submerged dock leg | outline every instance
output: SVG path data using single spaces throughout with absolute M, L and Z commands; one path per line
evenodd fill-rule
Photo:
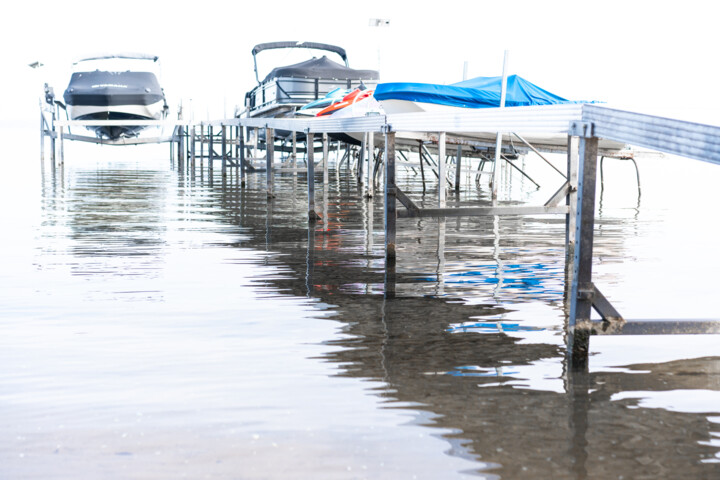
M 268 198 L 274 198 L 273 187 L 273 172 L 274 150 L 274 130 L 271 128 L 266 128 L 266 174 L 267 194 Z
M 227 144 L 226 131 L 226 127 L 223 123 L 221 126 L 221 139 L 222 145 L 221 149 L 222 159 L 222 176 L 226 178 L 227 164 Z
M 244 128 L 241 124 L 238 128 L 239 161 L 240 163 L 241 187 L 245 187 L 246 183 L 246 176 L 245 153 Z
M 575 244 L 570 312 L 568 320 L 568 354 L 573 368 L 585 368 L 588 362 L 589 338 L 595 327 L 590 320 L 592 307 L 599 313 L 603 320 L 601 328 L 607 330 L 622 325 L 626 322 L 592 282 L 593 236 L 597 171 L 598 138 L 593 135 L 593 124 L 576 122 L 571 127 L 572 133 L 580 137 L 579 144 L 579 157 Z
M 446 198 L 446 185 L 447 181 L 446 174 L 446 132 L 442 132 L 439 134 L 438 147 L 438 208 L 445 208 Z
M 208 167 L 209 175 L 212 176 L 214 167 L 214 144 L 213 127 L 210 125 L 208 125 Z
M 328 134 L 323 132 L 322 139 L 323 165 L 323 185 L 326 186 L 329 182 L 329 171 L 328 173 L 329 165 L 329 151 Z
M 196 146 L 196 129 L 195 125 L 193 125 L 190 132 L 190 168 L 193 172 L 195 168 L 195 160 L 196 154 L 195 150 Z
M 396 225 L 397 221 L 396 200 L 397 194 L 395 182 L 395 132 L 391 131 L 388 125 L 384 127 L 385 139 L 385 271 L 385 294 L 386 298 L 393 298 L 395 294 L 396 244 Z
M 316 212 L 315 199 L 314 149 L 313 145 L 314 141 L 314 135 L 308 131 L 306 131 L 307 171 L 308 197 L 308 219 L 311 224 L 313 224 L 320 218 Z
M 456 162 L 455 189 L 456 193 L 459 193 L 460 189 L 461 177 L 462 151 L 462 145 L 457 146 Z
M 374 194 L 373 166 L 374 154 L 374 132 L 368 132 L 368 140 L 366 145 L 367 149 L 367 156 L 366 154 L 367 162 L 366 170 L 367 172 L 367 197 L 372 198 Z

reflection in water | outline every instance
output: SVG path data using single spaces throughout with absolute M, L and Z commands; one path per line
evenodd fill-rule
M 279 466 L 284 462 L 315 478 L 511 478 L 712 478 L 720 473 L 718 408 L 709 404 L 692 411 L 663 404 L 663 392 L 720 392 L 720 357 L 713 356 L 582 372 L 566 372 L 563 361 L 564 219 L 541 217 L 466 218 L 454 220 L 406 219 L 399 221 L 397 267 L 390 275 L 384 267 L 382 198 L 366 199 L 345 168 L 334 172 L 335 183 L 322 192 L 322 221 L 308 229 L 305 176 L 277 175 L 274 199 L 267 199 L 262 175 L 251 175 L 244 189 L 235 175 L 223 180 L 158 168 L 139 169 L 124 164 L 73 170 L 44 178 L 41 247 L 35 263 L 49 269 L 69 268 L 73 276 L 93 281 L 90 295 L 112 310 L 118 299 L 131 301 L 144 328 L 154 328 L 153 345 L 136 374 L 148 382 L 167 382 L 180 392 L 217 392 L 176 403 L 169 398 L 160 401 L 146 433 L 183 422 L 191 410 L 218 435 L 227 435 L 238 449 L 234 461 L 261 467 L 257 473 L 241 470 L 249 478 L 294 478 Z M 309 417 L 301 399 L 318 389 L 325 395 L 312 401 L 328 412 L 354 402 L 344 380 L 359 379 L 379 402 L 370 413 L 352 406 L 342 411 L 341 423 L 381 429 L 380 411 L 403 412 L 388 431 L 401 432 L 388 440 L 337 432 L 329 443 L 296 432 L 333 432 L 339 417 Z M 230 431 L 252 432 L 284 415 L 282 423 L 315 466 L 304 466 L 288 448 L 258 464 L 247 442 L 259 442 L 263 434 L 232 438 Z M 634 219 L 603 216 L 594 249 L 604 262 L 619 262 L 629 254 L 623 240 L 638 227 Z M 415 428 L 442 439 L 445 456 L 464 462 L 447 466 L 425 451 L 419 438 L 405 433 Z M 322 474 L 326 459 L 353 450 L 351 467 L 368 467 L 372 473 L 334 469 Z M 420 204 L 432 204 L 434 191 L 423 195 L 419 178 L 400 177 L 398 184 Z M 324 373 L 299 369 L 296 352 L 312 343 L 319 348 L 303 355 L 332 368 Z M 487 192 L 472 188 L 457 195 L 457 205 L 488 204 Z M 180 331 L 192 339 L 175 354 L 162 349 Z M 368 458 L 396 459 L 402 464 L 397 471 L 372 466 Z M 195 424 L 173 441 L 180 445 L 205 431 Z M 150 384 L 141 382 L 125 391 L 132 405 Z M 223 424 L 246 409 L 254 412 L 245 425 Z M 186 456 L 209 455 L 201 461 L 220 465 L 197 443 Z M 354 450 L 355 444 L 388 446 L 373 455 Z M 112 382 L 113 372 L 94 372 L 93 381 Z M 57 324 L 78 312 L 66 304 Z M 116 449 L 114 459 L 132 455 L 132 451 Z M 323 387 L 315 379 L 329 375 L 331 386 Z M 316 332 L 320 325 L 337 325 L 338 330 Z M 218 473 L 218 477 L 235 478 L 237 470 Z M 259 297 L 269 298 L 268 304 L 252 307 Z M 306 310 L 314 309 L 311 316 L 333 320 L 310 321 Z M 162 308 L 148 308 L 148 299 L 162 303 Z M 238 344 L 208 342 L 215 336 Z M 185 381 L 198 390 L 182 390 Z M 294 421 L 307 428 L 291 430 Z M 252 265 L 252 275 L 240 266 Z M 207 342 L 205 350 L 193 342 Z M 165 438 L 163 447 L 176 444 Z

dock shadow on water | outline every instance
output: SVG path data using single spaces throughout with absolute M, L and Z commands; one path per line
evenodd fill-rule
M 0 444 L 1 478 L 370 478 L 375 479 L 428 478 L 718 478 L 720 470 L 720 359 L 710 347 L 652 363 L 631 360 L 621 364 L 591 359 L 590 372 L 567 372 L 564 361 L 564 219 L 541 216 L 439 220 L 399 219 L 397 274 L 392 279 L 385 273 L 382 196 L 365 199 L 349 171 L 332 172 L 329 188 L 318 185 L 317 206 L 322 218 L 313 228 L 307 226 L 307 184 L 303 173 L 276 175 L 274 199 L 267 200 L 263 175 L 250 176 L 244 189 L 235 173 L 208 178 L 207 172 L 177 172 L 164 161 L 83 161 L 43 171 L 41 208 L 18 227 L 28 240 L 11 244 L 18 256 L 3 280 L 5 312 L 1 316 L 0 424 L 6 435 Z M 624 240 L 642 226 L 637 220 L 601 212 L 595 254 L 619 266 L 627 252 Z M 397 183 L 419 203 L 432 202 L 432 190 L 423 195 L 418 177 L 402 175 Z M 487 205 L 487 191 L 472 186 L 447 201 L 465 205 Z M 38 178 L 24 178 L 30 188 L 38 188 Z M 394 299 L 384 295 L 393 280 Z M 624 338 L 607 347 L 622 350 Z

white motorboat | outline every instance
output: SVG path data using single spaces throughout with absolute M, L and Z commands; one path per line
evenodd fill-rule
M 164 93 L 158 80 L 159 69 L 157 56 L 134 54 L 120 54 L 96 56 L 82 59 L 73 64 L 73 74 L 63 95 L 70 120 L 160 120 L 166 117 L 168 108 Z M 99 137 L 113 139 L 136 136 L 146 126 L 140 125 L 106 126 L 87 126 L 94 131 Z

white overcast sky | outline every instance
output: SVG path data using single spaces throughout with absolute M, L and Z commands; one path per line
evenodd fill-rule
M 720 36 L 714 2 L 692 0 L 680 1 L 531 1 L 527 0 L 361 1 L 233 1 L 181 2 L 123 0 L 117 1 L 13 1 L 12 13 L 6 9 L 0 30 L 2 70 L 3 118 L 37 118 L 37 100 L 43 81 L 49 81 L 60 96 L 67 85 L 69 63 L 78 58 L 96 52 L 139 51 L 160 55 L 163 67 L 163 84 L 172 103 L 191 101 L 197 117 L 231 115 L 234 105 L 243 101 L 244 93 L 255 85 L 251 49 L 256 43 L 287 40 L 332 43 L 346 48 L 352 68 L 380 68 L 382 81 L 452 83 L 462 80 L 464 62 L 468 62 L 468 77 L 501 75 L 504 51 L 509 50 L 509 73 L 519 75 L 560 96 L 575 100 L 601 100 L 613 106 L 655 114 L 666 114 L 715 124 L 720 116 L 720 97 L 716 91 L 719 76 L 717 54 Z M 371 17 L 391 20 L 389 27 L 369 27 Z M 263 53 L 259 56 L 261 76 L 276 65 L 263 63 Z M 26 65 L 39 60 L 46 66 L 35 71 Z

